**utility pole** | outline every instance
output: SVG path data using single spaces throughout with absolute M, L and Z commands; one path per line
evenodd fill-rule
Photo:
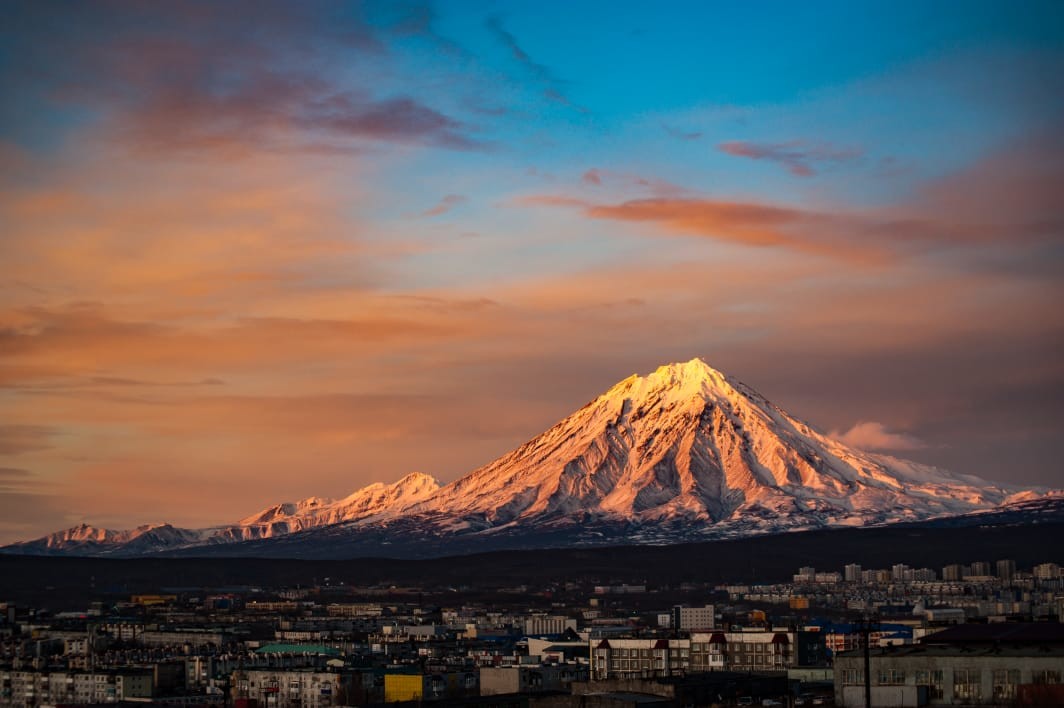
M 878 628 L 879 624 L 878 617 L 873 613 L 864 613 L 855 623 L 855 628 L 862 638 L 864 655 L 864 677 L 865 699 L 865 708 L 872 708 L 871 691 L 870 633 Z

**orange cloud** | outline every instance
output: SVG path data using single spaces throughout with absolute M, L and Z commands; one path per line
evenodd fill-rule
M 593 219 L 652 224 L 660 226 L 669 232 L 700 236 L 722 241 L 758 247 L 776 246 L 861 263 L 881 262 L 889 258 L 889 252 L 879 244 L 846 238 L 847 233 L 860 229 L 860 224 L 844 215 L 836 215 L 771 205 L 695 198 L 673 198 L 661 197 L 629 200 L 614 204 L 597 204 L 574 198 L 549 196 L 528 196 L 520 200 L 521 204 L 577 208 L 587 217 Z

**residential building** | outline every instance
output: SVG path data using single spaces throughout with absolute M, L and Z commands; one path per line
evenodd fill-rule
M 353 687 L 353 678 L 351 672 L 272 668 L 257 669 L 239 669 L 233 672 L 230 682 L 233 698 L 253 700 L 268 708 L 286 708 L 298 706 L 302 708 L 319 708 L 336 705 L 345 705 Z
M 715 609 L 713 605 L 706 605 L 702 607 L 688 607 L 676 605 L 672 609 L 671 627 L 679 630 L 688 631 L 706 630 L 715 628 Z

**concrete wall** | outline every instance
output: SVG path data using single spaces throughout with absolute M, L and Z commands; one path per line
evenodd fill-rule
M 916 686 L 874 686 L 872 690 L 872 707 L 877 708 L 918 708 L 921 704 Z M 843 706 L 864 706 L 865 695 L 863 686 L 844 686 L 843 691 Z

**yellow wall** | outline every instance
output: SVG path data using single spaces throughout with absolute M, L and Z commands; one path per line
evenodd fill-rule
M 424 679 L 423 675 L 401 674 L 385 674 L 385 702 L 391 702 L 417 700 L 423 698 L 424 688 Z

